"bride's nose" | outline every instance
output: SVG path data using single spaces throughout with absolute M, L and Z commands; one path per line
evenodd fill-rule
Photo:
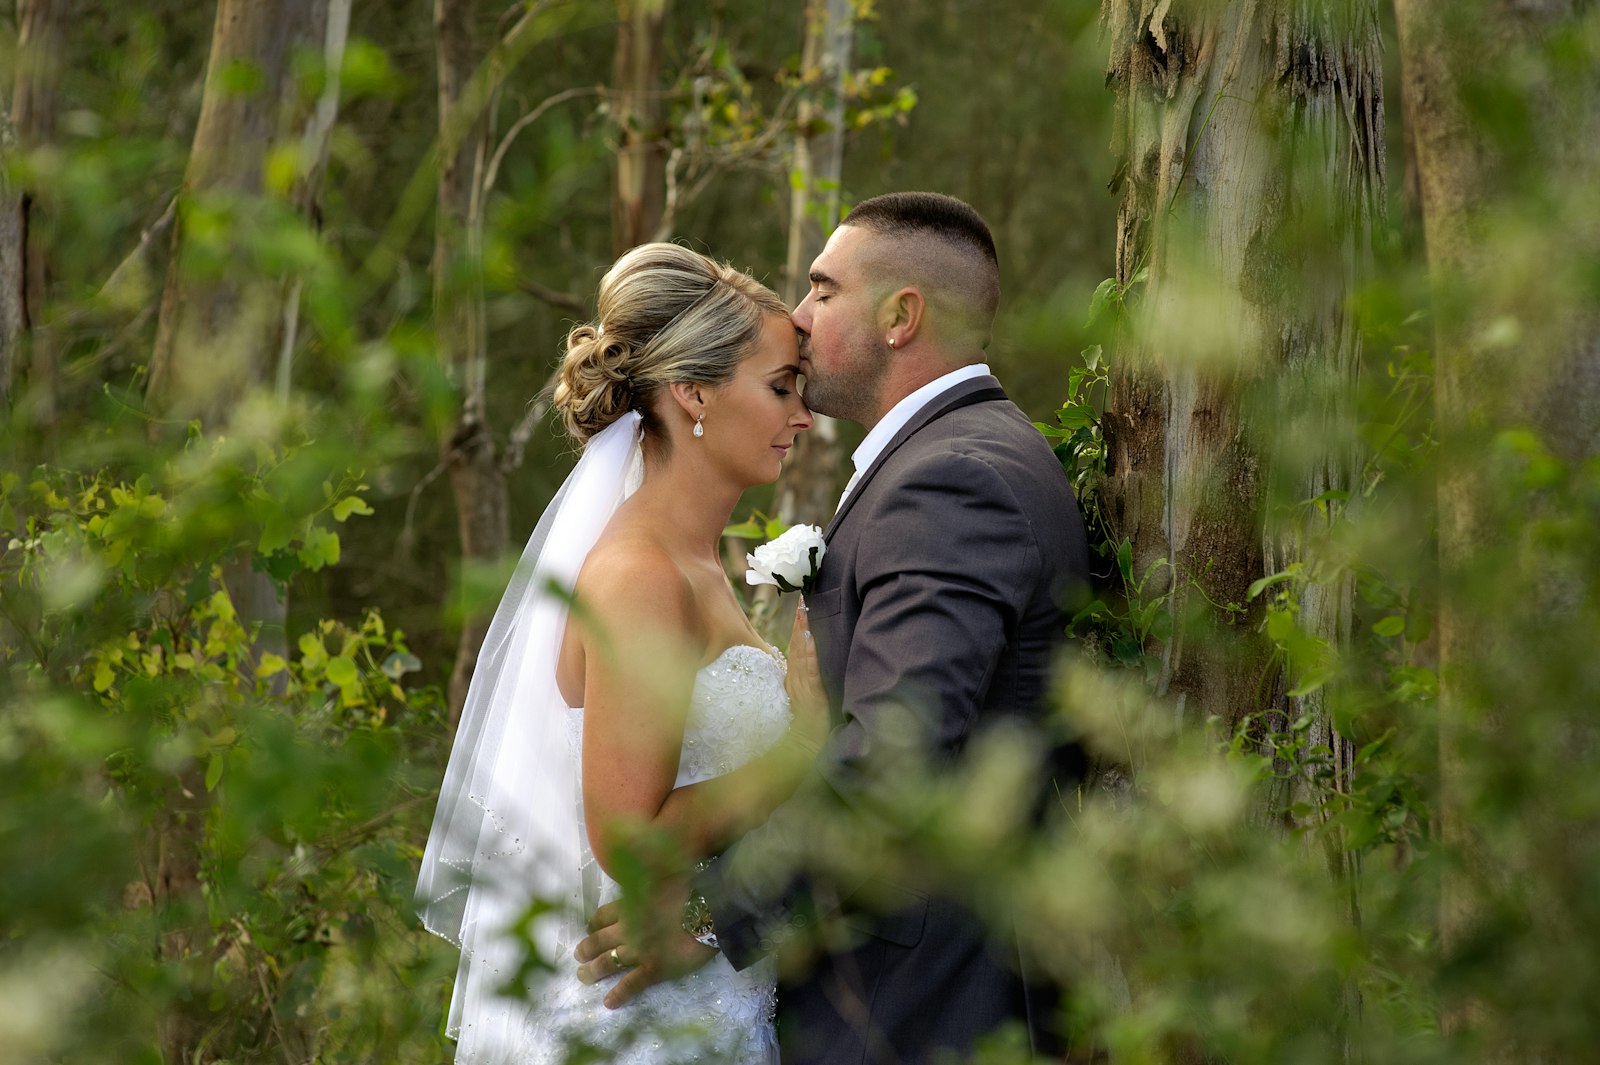
M 813 417 L 809 409 L 802 399 L 799 403 L 797 409 L 791 416 L 789 423 L 797 432 L 810 429 L 813 424 Z

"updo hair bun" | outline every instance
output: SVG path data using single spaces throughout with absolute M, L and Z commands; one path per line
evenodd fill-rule
M 566 349 L 552 398 L 552 405 L 561 414 L 567 433 L 579 442 L 584 442 L 620 418 L 632 408 L 634 399 L 626 371 L 622 367 L 628 354 L 620 344 L 595 325 L 583 324 L 572 329 L 566 337 Z
M 666 437 L 654 404 L 661 391 L 674 382 L 720 385 L 732 377 L 740 361 L 755 349 L 768 315 L 789 315 L 777 294 L 744 273 L 684 247 L 666 242 L 638 246 L 620 257 L 600 282 L 596 321 L 570 330 L 552 402 L 571 436 L 582 443 L 634 408 L 643 416 L 645 433 Z

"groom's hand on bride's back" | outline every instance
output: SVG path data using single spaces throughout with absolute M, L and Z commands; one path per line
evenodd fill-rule
M 612 901 L 598 908 L 589 923 L 590 934 L 577 944 L 573 952 L 579 962 L 578 977 L 584 984 L 591 984 L 621 973 L 621 977 L 605 996 L 604 1005 L 609 1009 L 615 1009 L 627 1003 L 654 984 L 693 972 L 707 963 L 717 952 L 680 929 L 670 928 L 654 939 L 649 948 L 638 946 L 644 939 L 631 933 L 621 903 Z

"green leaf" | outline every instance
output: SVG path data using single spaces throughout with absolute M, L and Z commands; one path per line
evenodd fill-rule
M 264 653 L 254 672 L 257 677 L 267 677 L 272 676 L 286 669 L 288 664 L 284 658 L 272 653 Z M 308 637 L 302 637 L 303 641 Z
M 765 528 L 754 519 L 725 527 L 722 532 L 723 537 L 736 537 L 746 539 L 761 539 Z
M 312 633 L 301 634 L 297 645 L 302 657 L 302 664 L 308 668 L 321 668 L 325 662 L 327 657 L 326 650 L 319 635 Z
M 98 693 L 104 693 L 114 684 L 114 673 L 109 663 L 103 660 L 97 663 L 94 674 L 93 683 L 94 690 Z
M 332 514 L 336 522 L 344 523 L 353 513 L 368 517 L 375 512 L 361 497 L 353 495 L 340 500 L 332 509 Z
M 1118 298 L 1117 282 L 1115 278 L 1105 278 L 1096 288 L 1091 299 L 1090 309 L 1086 325 L 1092 325 L 1097 322 L 1111 310 Z
M 342 688 L 356 686 L 359 682 L 359 672 L 352 659 L 342 656 L 330 658 L 327 664 L 326 673 L 328 680 Z
M 338 535 L 317 525 L 307 532 L 304 543 L 298 553 L 298 557 L 307 568 L 313 571 L 321 570 L 324 566 L 337 564 L 340 557 L 340 545 Z
M 222 778 L 225 762 L 222 751 L 218 751 L 213 753 L 209 759 L 205 776 L 205 788 L 207 792 L 214 791 Z
M 288 546 L 294 535 L 294 524 L 281 510 L 274 510 L 269 512 L 265 520 L 261 534 L 258 540 L 256 550 L 262 555 L 270 555 Z
M 1292 565 L 1289 569 L 1258 579 L 1250 584 L 1247 590 L 1247 599 L 1253 599 L 1257 597 L 1267 588 L 1284 581 L 1292 579 L 1298 575 L 1298 569 Z
M 1097 415 L 1093 408 L 1085 404 L 1074 404 L 1064 406 L 1057 411 L 1057 419 L 1065 428 L 1086 428 L 1097 424 Z
M 1399 635 L 1405 630 L 1405 617 L 1397 614 L 1384 617 L 1372 626 L 1373 632 L 1377 635 L 1384 637 L 1391 637 Z
M 1309 672 L 1303 677 L 1298 685 L 1287 693 L 1290 697 L 1302 697 L 1310 694 L 1323 687 L 1330 678 L 1332 671 L 1325 669 L 1317 669 Z
M 1296 633 L 1296 626 L 1294 617 L 1290 612 L 1283 610 L 1270 610 L 1266 620 L 1267 635 L 1274 643 L 1283 644 L 1290 640 Z

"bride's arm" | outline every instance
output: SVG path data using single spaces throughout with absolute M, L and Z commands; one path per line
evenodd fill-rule
M 626 857 L 637 859 L 662 829 L 677 835 L 676 817 L 661 817 L 676 779 L 695 666 L 701 653 L 700 619 L 691 588 L 670 558 L 649 545 L 628 544 L 596 548 L 579 577 L 574 615 L 584 652 L 584 713 L 581 776 L 586 826 L 590 847 L 601 867 L 615 878 Z
M 766 818 L 798 786 L 827 732 L 826 710 L 802 614 L 792 633 L 788 685 L 794 721 L 786 738 L 771 751 L 730 773 L 683 788 L 674 788 L 696 662 L 700 656 L 697 613 L 690 588 L 667 558 L 644 557 L 652 552 L 613 550 L 586 571 L 578 589 L 585 651 L 585 710 L 582 783 L 590 847 L 603 869 L 614 876 L 621 853 L 645 846 L 658 857 L 668 857 L 640 835 L 651 832 L 690 862 L 716 853 Z

